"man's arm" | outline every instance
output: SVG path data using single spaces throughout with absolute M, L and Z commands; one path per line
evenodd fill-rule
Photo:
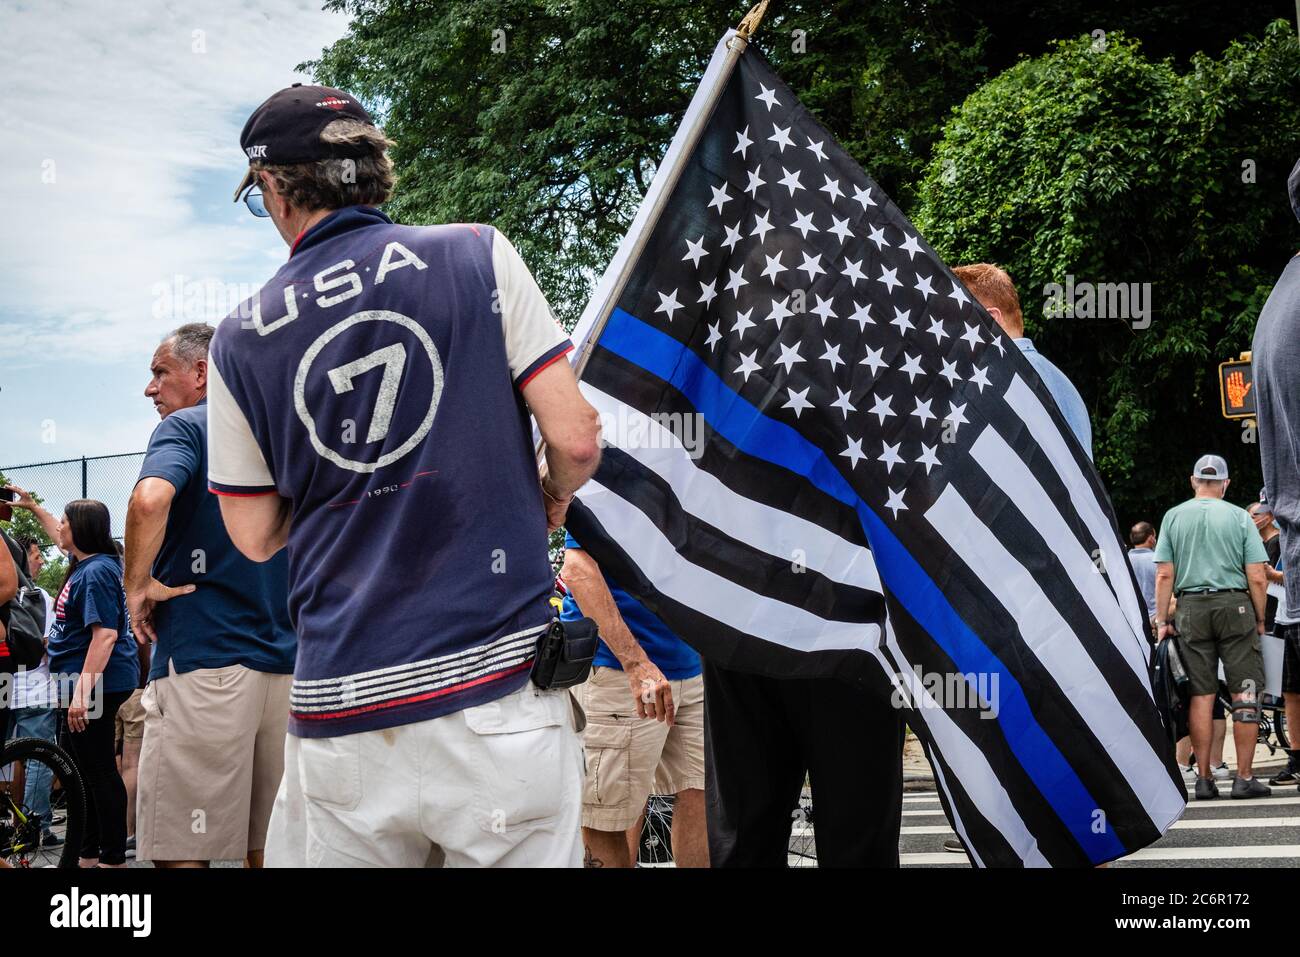
M 1156 567 L 1155 600 L 1156 619 L 1158 631 L 1157 640 L 1162 639 L 1172 632 L 1172 627 L 1169 620 L 1170 606 L 1173 591 L 1174 577 L 1174 570 L 1172 562 L 1157 562 Z
M 622 618 L 597 563 L 584 550 L 570 547 L 565 553 L 562 576 L 582 612 L 597 623 L 601 638 L 619 660 L 628 679 L 639 717 L 653 717 L 672 726 L 675 714 L 670 684 L 658 667 L 652 663 Z
M 553 530 L 563 525 L 568 505 L 573 495 L 595 472 L 600 459 L 598 414 L 579 392 L 576 377 L 567 361 L 557 361 L 547 366 L 531 378 L 523 388 L 522 395 L 537 422 L 545 444 L 545 467 L 542 479 L 542 488 L 545 495 L 549 529 Z
M 129 500 L 126 522 L 124 584 L 128 608 L 135 634 L 153 643 L 157 640 L 153 619 L 153 612 L 157 602 L 167 600 L 178 595 L 192 593 L 196 588 L 192 584 L 169 588 L 152 576 L 152 567 L 163 542 L 171 506 L 176 490 L 171 481 L 150 475 L 140 480 L 135 487 Z
M 260 563 L 269 560 L 287 544 L 291 518 L 290 501 L 274 493 L 243 496 L 219 494 L 220 509 L 225 526 L 235 547 L 249 560 Z
M 1250 594 L 1255 611 L 1257 634 L 1265 634 L 1267 591 L 1266 562 L 1253 562 L 1245 565 L 1245 569 Z

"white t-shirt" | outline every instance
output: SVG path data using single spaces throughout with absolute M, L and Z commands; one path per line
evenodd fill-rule
M 14 691 L 11 707 L 15 709 L 23 708 L 50 707 L 54 701 L 53 682 L 49 669 L 48 655 L 44 655 L 39 666 L 33 669 L 20 669 L 13 676 L 13 687 Z M 45 637 L 48 638 L 55 619 L 54 599 L 41 588 L 41 592 L 45 605 Z

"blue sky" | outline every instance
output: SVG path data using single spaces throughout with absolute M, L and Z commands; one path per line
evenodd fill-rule
M 0 245 L 0 468 L 38 461 L 142 450 L 158 418 L 143 394 L 151 354 L 165 332 L 186 321 L 215 320 L 271 276 L 288 252 L 268 220 L 256 220 L 230 197 L 246 166 L 237 139 L 246 115 L 271 93 L 303 77 L 292 69 L 343 34 L 347 18 L 295 0 L 142 2 L 130 4 L 74 1 L 7 4 L 0 36 L 0 76 L 6 105 L 0 112 L 0 206 L 4 219 Z

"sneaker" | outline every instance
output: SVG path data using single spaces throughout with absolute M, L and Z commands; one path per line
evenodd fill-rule
M 1215 780 L 1229 780 L 1233 778 L 1233 773 L 1226 763 L 1224 762 L 1212 770 L 1212 775 Z
M 943 843 L 943 850 L 956 853 L 965 853 L 965 848 L 959 838 L 954 837 L 945 840 Z
M 1186 785 L 1194 785 L 1198 777 L 1197 770 L 1195 767 L 1187 767 L 1182 769 L 1182 776 Z
M 62 838 L 50 830 L 43 831 L 40 843 L 42 847 L 57 847 L 62 846 L 64 842 Z
M 1288 766 L 1282 769 L 1269 780 L 1268 784 L 1272 786 L 1295 784 L 1300 784 L 1300 779 L 1292 767 Z
M 1237 777 L 1232 785 L 1231 798 L 1248 798 L 1265 797 L 1271 795 L 1271 789 L 1266 785 L 1252 778 L 1248 779 Z
M 1218 790 L 1214 782 L 1211 778 L 1198 778 L 1195 787 L 1195 799 L 1202 800 L 1215 799 L 1219 797 Z
M 136 855 L 136 837 L 133 835 L 127 838 L 125 848 L 125 857 L 128 859 L 135 859 Z

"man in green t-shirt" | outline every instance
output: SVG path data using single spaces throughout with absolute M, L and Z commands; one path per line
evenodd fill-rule
M 1197 461 L 1190 480 L 1195 497 L 1169 510 L 1163 520 L 1154 557 L 1156 564 L 1156 620 L 1159 641 L 1177 632 L 1189 676 L 1192 698 L 1189 716 L 1190 734 L 1198 765 L 1196 799 L 1210 799 L 1218 797 L 1209 762 L 1213 699 L 1218 687 L 1218 662 L 1222 661 L 1233 704 L 1233 728 L 1238 772 L 1231 791 L 1232 798 L 1262 797 L 1272 793 L 1268 786 L 1253 779 L 1252 766 L 1260 714 L 1258 698 L 1265 680 L 1259 635 L 1264 633 L 1268 555 L 1247 511 L 1222 500 L 1229 483 L 1227 463 L 1220 456 L 1204 455 Z M 1170 627 L 1169 612 L 1171 597 L 1177 595 L 1177 617 Z

